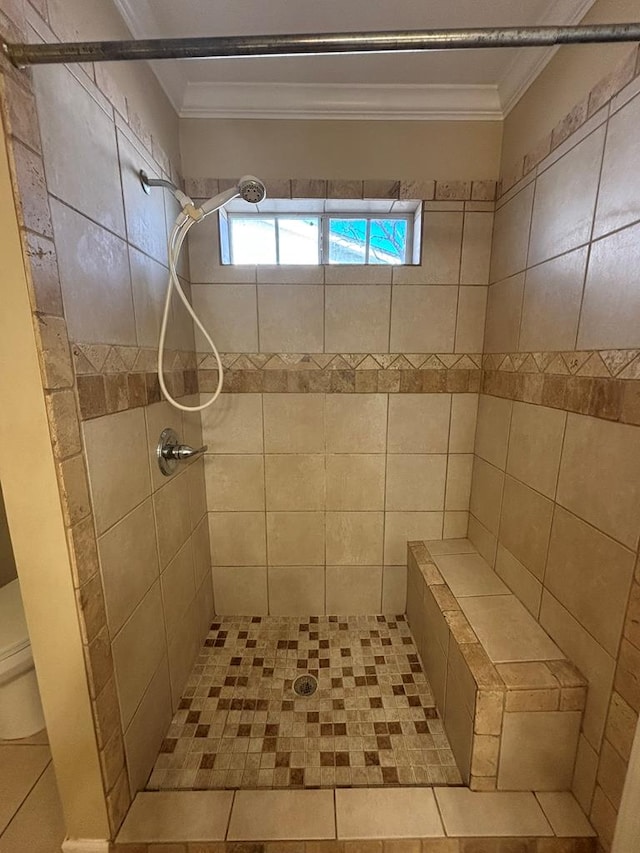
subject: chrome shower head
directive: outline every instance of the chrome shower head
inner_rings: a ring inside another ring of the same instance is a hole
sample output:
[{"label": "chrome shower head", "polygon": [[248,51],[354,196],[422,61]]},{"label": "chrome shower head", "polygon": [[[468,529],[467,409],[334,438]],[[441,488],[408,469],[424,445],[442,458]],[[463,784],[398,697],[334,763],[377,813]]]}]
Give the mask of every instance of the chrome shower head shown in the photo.
[{"label": "chrome shower head", "polygon": [[254,204],[262,202],[266,197],[266,187],[256,176],[246,175],[241,178],[238,183],[238,188],[240,196],[244,201]]}]

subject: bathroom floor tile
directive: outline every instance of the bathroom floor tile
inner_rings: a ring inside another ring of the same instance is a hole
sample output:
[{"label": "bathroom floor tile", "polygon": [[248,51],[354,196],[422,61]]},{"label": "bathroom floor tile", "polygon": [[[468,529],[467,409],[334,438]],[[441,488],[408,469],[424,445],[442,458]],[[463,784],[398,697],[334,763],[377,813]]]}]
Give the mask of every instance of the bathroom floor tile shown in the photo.
[{"label": "bathroom floor tile", "polygon": [[166,792],[151,794],[142,792],[137,795],[129,811],[118,836],[120,843],[190,841],[224,841],[232,805],[233,794],[229,792],[198,792],[187,795],[183,792]]},{"label": "bathroom floor tile", "polygon": [[546,819],[543,812],[534,795],[530,792],[473,792],[465,788],[436,788],[434,791],[446,832],[450,836],[489,836],[493,837],[514,836],[552,836],[553,832]]},{"label": "bathroom floor tile", "polygon": [[284,791],[241,791],[235,797],[227,837],[229,841],[276,840],[297,839],[316,840],[335,839],[335,818],[333,793],[329,791],[282,790]]},{"label": "bathroom floor tile", "polygon": [[339,839],[420,838],[444,836],[444,831],[432,789],[414,787],[405,789],[354,789],[340,790],[336,792],[336,808],[337,834]]},{"label": "bathroom floor tile", "polygon": [[[296,617],[248,616],[244,617],[216,617],[189,680],[150,777],[146,790],[182,790],[311,788],[431,785],[461,785],[461,779],[405,616]],[[292,688],[299,675],[311,675],[318,681],[315,694],[301,697]]]}]

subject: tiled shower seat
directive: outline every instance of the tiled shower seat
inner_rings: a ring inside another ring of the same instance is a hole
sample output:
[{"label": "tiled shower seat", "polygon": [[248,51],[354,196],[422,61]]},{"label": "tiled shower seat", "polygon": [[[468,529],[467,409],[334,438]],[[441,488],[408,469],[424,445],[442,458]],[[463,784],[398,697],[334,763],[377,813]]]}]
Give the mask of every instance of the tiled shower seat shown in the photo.
[{"label": "tiled shower seat", "polygon": [[408,619],[462,776],[472,790],[534,790],[562,791],[570,788],[586,692],[586,680],[467,540],[441,540],[408,543]]}]

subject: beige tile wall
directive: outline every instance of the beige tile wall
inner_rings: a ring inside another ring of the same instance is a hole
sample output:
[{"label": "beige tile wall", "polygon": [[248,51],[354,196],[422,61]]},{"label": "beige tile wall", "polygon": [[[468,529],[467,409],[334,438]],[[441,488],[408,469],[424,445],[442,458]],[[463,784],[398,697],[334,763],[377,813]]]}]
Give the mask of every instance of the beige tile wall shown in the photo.
[{"label": "beige tile wall", "polygon": [[[633,628],[638,612],[638,549],[640,534],[640,429],[608,420],[605,405],[599,418],[575,413],[581,402],[566,403],[574,412],[481,394],[476,438],[469,535],[487,560],[590,682],[573,783],[574,792],[598,829],[602,845],[608,850],[640,705],[637,680],[640,669],[639,636]],[[497,203],[484,352],[537,353],[591,349],[636,350],[640,347],[640,306],[637,283],[638,204],[631,164],[637,151],[640,108],[637,81],[596,113]]]},{"label": "beige tile wall", "polygon": [[216,608],[218,613],[293,614],[404,612],[406,589],[406,540],[466,535],[477,395],[473,394],[224,394],[217,405],[203,412],[203,440],[209,447],[205,464]]},{"label": "beige tile wall", "polygon": [[[154,458],[161,429],[171,425],[183,441],[200,447],[202,439],[200,415],[182,415],[163,402],[86,420],[74,445],[83,455],[74,458],[78,484],[87,469],[90,488],[75,502],[77,518],[82,518],[92,505],[100,571],[79,591],[90,641],[96,631],[102,646],[92,654],[92,690],[98,695],[113,669],[121,733],[114,742],[124,748],[130,791],[143,787],[213,613],[213,603],[203,461],[190,463],[169,479],[161,476]],[[150,136],[128,113],[127,102],[113,89],[107,99],[85,67],[52,67],[33,72],[60,285],[62,306],[70,344],[156,347],[167,276],[167,236],[176,212],[176,205],[163,190],[144,194],[136,172],[143,167],[151,176],[165,176],[170,164]],[[194,352],[193,327],[177,307],[173,310],[169,348]],[[53,40],[47,25],[31,16],[41,36]],[[88,554],[93,531],[90,517],[83,550]],[[167,122],[177,122],[167,103]],[[188,266],[182,268],[188,290]],[[107,624],[98,632],[100,616]],[[113,725],[103,717],[98,725]],[[83,360],[76,351],[76,367]]]},{"label": "beige tile wall", "polygon": [[[473,353],[481,350],[485,316],[493,210],[493,202],[451,201],[445,202],[425,201],[423,214],[422,259],[420,266],[392,267],[236,267],[219,265],[217,223],[213,216],[192,232],[189,245],[193,302],[223,352],[336,353],[355,352],[430,353]],[[203,338],[197,333],[196,345],[199,350],[206,350]]]}]

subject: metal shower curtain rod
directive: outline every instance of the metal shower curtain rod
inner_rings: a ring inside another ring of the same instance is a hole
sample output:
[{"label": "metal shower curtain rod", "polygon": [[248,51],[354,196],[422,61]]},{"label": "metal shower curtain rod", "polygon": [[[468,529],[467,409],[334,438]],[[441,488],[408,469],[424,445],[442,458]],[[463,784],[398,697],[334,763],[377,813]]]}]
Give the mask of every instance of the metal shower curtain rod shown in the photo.
[{"label": "metal shower curtain rod", "polygon": [[407,31],[201,37],[43,44],[2,43],[3,52],[16,66],[86,62],[263,56],[318,55],[340,53],[403,52],[546,46],[573,44],[640,41],[640,22],[581,26],[558,26],[452,29]]}]

